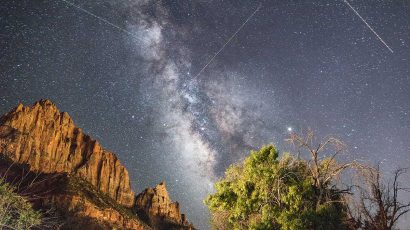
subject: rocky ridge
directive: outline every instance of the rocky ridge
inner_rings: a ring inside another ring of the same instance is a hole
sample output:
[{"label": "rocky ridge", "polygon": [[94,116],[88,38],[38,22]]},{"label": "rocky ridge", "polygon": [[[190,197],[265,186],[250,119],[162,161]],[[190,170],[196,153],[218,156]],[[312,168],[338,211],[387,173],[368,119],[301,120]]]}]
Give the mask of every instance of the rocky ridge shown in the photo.
[{"label": "rocky ridge", "polygon": [[[159,184],[155,189],[147,189],[138,196],[132,191],[128,171],[120,162],[117,156],[111,152],[102,148],[100,144],[85,133],[75,125],[68,113],[59,111],[54,103],[49,100],[40,100],[30,107],[20,104],[14,109],[0,118],[0,155],[8,158],[14,163],[27,166],[31,172],[47,174],[62,174],[75,177],[90,185],[97,192],[102,194],[123,208],[133,211],[137,209],[140,214],[145,215],[145,222],[156,230],[153,223],[168,222],[185,229],[188,223],[180,212],[178,203],[173,203],[170,199],[164,183]],[[100,219],[125,229],[145,229],[136,227],[144,224],[122,224],[117,220],[125,220],[119,212],[111,212],[107,209],[103,209],[95,205],[88,205],[88,211],[81,214],[90,218]],[[60,206],[74,210],[78,201],[82,204],[87,202],[79,196],[71,195],[60,198]],[[54,198],[50,198],[47,202],[52,202]],[[105,210],[106,213],[101,214],[101,210]]]}]

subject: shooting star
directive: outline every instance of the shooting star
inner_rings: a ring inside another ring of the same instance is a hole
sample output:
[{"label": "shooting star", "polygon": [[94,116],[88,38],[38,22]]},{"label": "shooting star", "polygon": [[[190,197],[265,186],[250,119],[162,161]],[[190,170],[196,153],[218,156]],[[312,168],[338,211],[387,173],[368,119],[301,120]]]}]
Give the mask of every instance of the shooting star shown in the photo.
[{"label": "shooting star", "polygon": [[232,35],[227,41],[212,57],[200,71],[195,75],[194,79],[198,77],[212,62],[219,54],[219,53],[223,51],[223,50],[231,41],[240,31],[247,23],[257,12],[261,8],[262,4],[259,4],[259,5],[256,9],[244,22]]},{"label": "shooting star", "polygon": [[384,45],[392,54],[393,52],[393,51],[387,44],[377,33],[361,16],[350,4],[347,0],[344,0],[344,1],[357,16],[363,21],[366,25],[375,35]]},{"label": "shooting star", "polygon": [[118,26],[103,18],[81,7],[80,6],[73,3],[69,1],[65,0],[60,0],[71,6],[76,8],[81,11],[84,12],[89,15],[96,18],[101,21],[129,35],[133,37],[137,38],[134,34],[127,30]]}]

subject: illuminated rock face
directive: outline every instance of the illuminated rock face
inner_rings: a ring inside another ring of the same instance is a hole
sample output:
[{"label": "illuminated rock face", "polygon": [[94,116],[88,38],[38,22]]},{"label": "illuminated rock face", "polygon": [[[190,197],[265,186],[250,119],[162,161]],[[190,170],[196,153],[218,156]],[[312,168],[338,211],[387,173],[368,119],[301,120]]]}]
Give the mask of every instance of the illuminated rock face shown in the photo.
[{"label": "illuminated rock face", "polygon": [[135,195],[131,188],[128,173],[124,166],[122,166],[118,158],[112,153],[102,148],[98,142],[87,135],[79,128],[75,126],[74,122],[66,112],[60,112],[52,102],[48,100],[42,100],[29,107],[24,107],[21,103],[13,110],[0,118],[0,139],[1,137],[0,153],[8,156],[15,162],[29,165],[31,171],[46,173],[59,173],[63,172],[72,174],[84,179],[125,207],[131,207],[134,205]]},{"label": "illuminated rock face", "polygon": [[[128,171],[120,162],[116,155],[102,148],[98,142],[87,135],[75,125],[68,113],[59,111],[55,105],[49,100],[43,100],[36,102],[32,107],[20,104],[10,112],[0,117],[0,156],[6,157],[8,163],[0,162],[0,174],[8,171],[9,163],[27,167],[31,173],[40,173],[45,176],[44,183],[39,183],[35,189],[44,194],[41,199],[36,199],[36,204],[39,208],[52,204],[64,213],[66,220],[78,221],[78,228],[86,227],[92,229],[110,229],[114,228],[131,229],[194,229],[180,212],[179,203],[171,201],[164,182],[159,184],[154,188],[149,188],[145,190],[138,196],[132,191]],[[51,193],[46,192],[50,187],[54,188]],[[14,177],[19,177],[21,173],[15,173]],[[146,220],[141,219],[142,215]],[[137,217],[137,212],[141,215]]]},{"label": "illuminated rock face", "polygon": [[154,188],[148,188],[138,195],[136,201],[136,207],[138,207],[147,213],[151,217],[157,217],[177,223],[181,224],[185,224],[184,216],[180,214],[179,203],[177,202],[172,202],[167,191],[165,182],[162,182]]}]

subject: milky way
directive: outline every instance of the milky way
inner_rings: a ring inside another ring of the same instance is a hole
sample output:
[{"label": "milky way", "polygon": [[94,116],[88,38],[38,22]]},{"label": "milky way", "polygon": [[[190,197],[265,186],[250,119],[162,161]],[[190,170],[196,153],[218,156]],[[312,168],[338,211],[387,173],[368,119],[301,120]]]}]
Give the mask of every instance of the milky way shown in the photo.
[{"label": "milky way", "polygon": [[[0,58],[0,112],[4,113],[20,102],[30,104],[41,98],[48,98],[54,101],[61,110],[68,111],[76,123],[108,149],[116,153],[129,171],[134,189],[138,192],[165,179],[172,199],[180,201],[182,210],[201,229],[208,229],[208,212],[202,201],[212,190],[213,182],[221,176],[228,165],[244,158],[250,150],[258,148],[264,144],[275,143],[280,150],[288,148],[283,141],[290,131],[298,131],[311,127],[321,136],[332,134],[337,135],[347,143],[354,158],[375,163],[382,162],[382,168],[388,172],[399,166],[410,166],[410,136],[410,4],[403,2],[376,2],[372,3],[349,1],[352,5],[394,52],[390,52],[343,1],[268,1],[228,0],[193,1],[115,0],[70,1],[84,11],[60,0],[20,0],[0,2],[0,47],[3,54]],[[409,220],[404,217],[402,225],[408,225]],[[258,12],[249,17],[261,5]]]}]

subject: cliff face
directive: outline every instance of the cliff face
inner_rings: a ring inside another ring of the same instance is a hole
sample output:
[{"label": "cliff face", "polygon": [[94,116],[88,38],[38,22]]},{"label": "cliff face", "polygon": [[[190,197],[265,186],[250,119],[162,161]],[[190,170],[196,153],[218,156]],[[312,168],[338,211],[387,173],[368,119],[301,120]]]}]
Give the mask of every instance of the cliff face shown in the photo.
[{"label": "cliff face", "polygon": [[[173,203],[170,199],[164,183],[159,184],[154,189],[149,188],[136,197],[131,188],[128,172],[114,154],[102,148],[98,142],[87,135],[79,128],[75,126],[74,122],[66,112],[60,112],[50,100],[41,100],[30,107],[26,107],[20,104],[14,109],[0,118],[0,156],[5,157],[13,162],[13,164],[23,165],[32,172],[71,178],[52,185],[64,189],[57,193],[51,193],[40,200],[43,204],[54,204],[62,210],[69,212],[71,217],[84,217],[106,223],[113,227],[128,229],[160,229],[170,223],[173,229],[187,229],[188,223],[180,212],[178,202]],[[75,190],[71,189],[72,180],[82,184]],[[149,218],[144,221],[136,217],[136,209],[139,214]],[[97,203],[95,197],[100,197],[100,193],[102,198]]]},{"label": "cliff face", "polygon": [[45,220],[45,224],[35,229],[47,229],[76,230],[89,229],[102,230],[121,229],[144,230],[152,230],[152,228],[134,213],[118,204],[104,194],[98,192],[96,188],[83,179],[69,175],[65,173],[44,173],[40,174],[28,171],[28,165],[20,165],[2,156],[0,158],[0,174],[2,179],[12,184],[17,184],[16,188],[16,192],[21,194],[32,203],[34,209],[39,210],[44,210]]},{"label": "cliff face", "polygon": [[20,103],[17,108],[0,118],[0,154],[5,154],[15,162],[30,165],[30,170],[45,173],[57,173],[64,172],[76,175],[86,180],[120,204],[131,208],[134,204],[135,195],[131,188],[128,173],[114,154],[102,148],[98,142],[87,135],[85,135],[81,129],[76,127],[69,115],[65,112],[61,113],[51,101],[47,100],[42,100],[37,102],[31,107],[25,107]]}]

